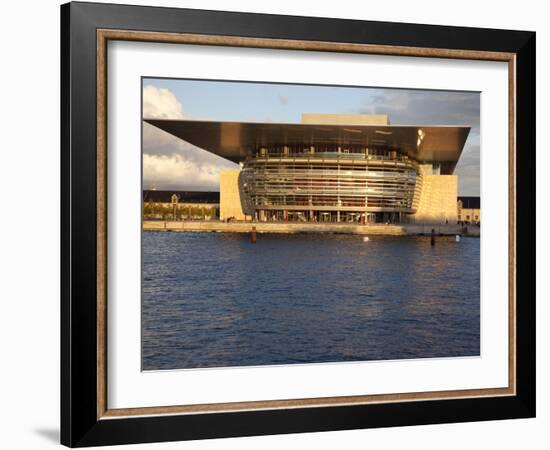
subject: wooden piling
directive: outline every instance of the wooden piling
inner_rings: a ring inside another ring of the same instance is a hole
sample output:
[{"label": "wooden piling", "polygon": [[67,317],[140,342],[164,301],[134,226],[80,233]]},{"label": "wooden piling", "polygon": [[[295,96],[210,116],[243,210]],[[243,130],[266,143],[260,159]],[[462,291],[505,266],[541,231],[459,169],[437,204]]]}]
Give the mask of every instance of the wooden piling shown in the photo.
[{"label": "wooden piling", "polygon": [[251,230],[250,239],[251,237],[251,243],[256,243],[257,239],[256,232],[256,228],[254,225]]},{"label": "wooden piling", "polygon": [[431,246],[435,246],[435,229],[432,229],[431,232],[431,237],[430,242]]}]

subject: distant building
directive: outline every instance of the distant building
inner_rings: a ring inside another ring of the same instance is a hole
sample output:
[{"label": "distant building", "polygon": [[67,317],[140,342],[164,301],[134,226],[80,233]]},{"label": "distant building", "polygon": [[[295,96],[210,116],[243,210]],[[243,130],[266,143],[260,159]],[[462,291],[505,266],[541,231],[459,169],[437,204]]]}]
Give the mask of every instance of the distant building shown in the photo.
[{"label": "distant building", "polygon": [[457,204],[457,219],[459,222],[470,223],[481,223],[480,208],[480,197],[458,197]]},{"label": "distant building", "polygon": [[175,195],[178,197],[178,202],[189,203],[194,203],[215,204],[219,204],[220,200],[220,192],[202,191],[190,191],[168,190],[143,190],[143,201],[145,202],[149,201],[161,203],[170,203],[172,200],[172,196]]},{"label": "distant building", "polygon": [[302,123],[292,124],[146,119],[147,122],[192,144],[239,164],[242,169],[222,172],[220,178],[220,219],[272,221],[359,222],[442,222],[457,223],[457,177],[454,170],[470,131],[469,126],[390,126],[387,115],[302,114]]},{"label": "distant building", "polygon": [[143,190],[143,218],[147,220],[211,220],[219,217],[219,205],[220,197],[219,192],[181,191],[171,191]]}]

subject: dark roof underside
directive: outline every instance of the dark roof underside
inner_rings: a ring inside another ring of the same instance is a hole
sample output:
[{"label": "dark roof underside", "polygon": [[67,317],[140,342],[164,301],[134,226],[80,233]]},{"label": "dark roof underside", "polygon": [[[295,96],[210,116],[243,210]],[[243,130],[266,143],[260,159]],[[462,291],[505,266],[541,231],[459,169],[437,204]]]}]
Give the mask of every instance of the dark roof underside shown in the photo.
[{"label": "dark roof underside", "polygon": [[480,209],[480,197],[470,196],[460,196],[459,195],[458,200],[462,202],[462,207],[468,209]]},{"label": "dark roof underside", "polygon": [[[452,173],[460,156],[471,127],[463,126],[394,126],[362,125],[288,124],[264,123],[199,121],[185,120],[146,119],[145,121],[189,143],[234,162],[239,162],[254,154],[258,148],[297,144],[302,145],[328,145],[343,146],[348,145],[383,146],[395,149],[418,161],[425,162],[437,162],[441,164],[441,173]],[[419,141],[419,135],[424,137]]]}]

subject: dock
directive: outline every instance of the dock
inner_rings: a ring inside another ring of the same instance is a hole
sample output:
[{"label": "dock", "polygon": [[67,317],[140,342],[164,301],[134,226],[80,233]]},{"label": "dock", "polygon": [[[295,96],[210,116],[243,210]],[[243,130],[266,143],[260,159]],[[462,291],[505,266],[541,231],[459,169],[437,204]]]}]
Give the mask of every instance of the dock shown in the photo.
[{"label": "dock", "polygon": [[268,233],[281,234],[324,233],[333,234],[379,235],[394,236],[419,235],[430,235],[433,228],[437,235],[447,235],[452,236],[457,235],[480,236],[480,226],[469,225],[465,227],[457,224],[372,224],[336,223],[292,222],[225,222],[211,220],[213,221],[143,221],[143,231],[172,232],[210,232],[233,233],[252,233],[253,226],[258,234]]}]

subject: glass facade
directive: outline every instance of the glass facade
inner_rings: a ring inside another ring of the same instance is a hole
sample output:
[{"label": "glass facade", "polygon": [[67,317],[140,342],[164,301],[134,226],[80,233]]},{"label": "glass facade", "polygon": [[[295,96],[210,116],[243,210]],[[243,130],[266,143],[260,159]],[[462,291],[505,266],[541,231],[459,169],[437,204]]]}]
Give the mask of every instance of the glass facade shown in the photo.
[{"label": "glass facade", "polygon": [[259,149],[244,162],[239,182],[248,214],[260,220],[355,221],[367,222],[392,221],[402,221],[405,216],[415,212],[422,183],[422,177],[417,162],[391,148],[358,146],[342,147],[317,145],[313,146],[284,146]]}]

